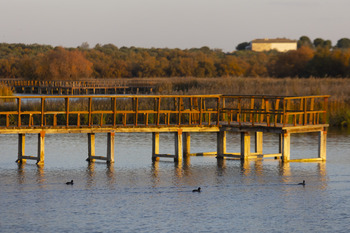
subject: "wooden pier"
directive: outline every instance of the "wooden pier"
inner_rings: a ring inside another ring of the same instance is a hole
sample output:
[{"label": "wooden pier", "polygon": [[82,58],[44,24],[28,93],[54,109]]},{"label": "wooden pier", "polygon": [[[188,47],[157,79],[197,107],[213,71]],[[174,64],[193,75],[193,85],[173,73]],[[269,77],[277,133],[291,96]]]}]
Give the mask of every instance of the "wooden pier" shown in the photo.
[{"label": "wooden pier", "polygon": [[[30,159],[43,164],[45,153],[45,135],[49,134],[70,133],[82,133],[88,135],[88,161],[103,160],[110,163],[115,161],[115,140],[121,132],[133,133],[140,132],[149,132],[152,136],[152,160],[157,160],[162,157],[171,158],[180,163],[184,157],[200,155],[212,155],[220,159],[230,158],[244,160],[262,158],[270,158],[281,159],[285,162],[292,161],[326,161],[327,115],[327,104],[329,96],[304,96],[292,97],[268,96],[201,95],[92,95],[88,96],[6,96],[0,97],[0,134],[18,134],[18,163]],[[290,139],[292,134],[299,133],[310,133],[315,132],[319,133],[318,158],[305,158],[297,160],[291,159]],[[216,152],[190,153],[190,136],[192,132],[205,132],[217,134],[217,145]],[[159,137],[160,133],[175,133],[175,154],[162,154],[159,150]],[[263,153],[263,133],[274,133],[279,136],[278,153],[272,154]],[[38,134],[38,151],[36,156],[25,156],[25,134]],[[95,136],[99,133],[107,133],[107,155],[98,157],[95,152]],[[228,131],[240,134],[240,151],[236,153],[226,151],[227,140],[226,135]],[[255,150],[251,151],[251,137],[255,138]]]}]

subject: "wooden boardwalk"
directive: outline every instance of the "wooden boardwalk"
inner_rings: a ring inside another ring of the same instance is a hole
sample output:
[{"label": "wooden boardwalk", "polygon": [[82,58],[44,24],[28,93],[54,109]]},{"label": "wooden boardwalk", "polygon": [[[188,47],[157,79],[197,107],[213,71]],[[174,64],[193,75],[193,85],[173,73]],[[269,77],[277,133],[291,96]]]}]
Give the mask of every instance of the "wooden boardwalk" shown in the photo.
[{"label": "wooden boardwalk", "polygon": [[78,95],[101,94],[148,94],[153,93],[156,89],[156,83],[153,81],[146,81],[135,79],[124,79],[102,80],[73,81],[46,81],[14,80],[10,79],[8,80],[0,80],[0,84],[5,85],[11,88],[15,93],[22,94],[36,94],[43,95],[41,94],[52,95]]},{"label": "wooden boardwalk", "polygon": [[[321,161],[326,159],[326,138],[328,125],[326,121],[328,96],[306,96],[292,97],[270,96],[200,95],[103,95],[67,96],[24,96],[0,97],[0,134],[18,134],[18,162],[33,159],[40,163],[44,163],[44,143],[46,134],[69,133],[86,133],[88,137],[88,160],[102,159],[108,162],[114,162],[114,142],[116,133],[125,132],[147,132],[152,133],[152,157],[154,161],[162,157],[169,157],[181,162],[184,156],[197,155],[190,153],[190,132],[211,132],[217,134],[217,152],[208,154],[215,155],[219,159],[230,157],[240,159],[261,158],[268,157],[281,158],[285,161],[290,161],[290,135],[294,133],[300,133],[319,132],[319,149],[318,158],[307,158],[308,161]],[[159,153],[159,133],[170,132],[175,133],[175,155],[167,155]],[[275,154],[263,154],[263,136],[266,132],[280,134],[280,140],[278,145],[279,153]],[[236,132],[241,134],[241,144],[239,153],[227,153],[226,148],[226,132]],[[25,156],[25,134],[38,134],[38,154],[34,156]],[[95,156],[95,133],[107,133],[107,156]],[[250,152],[251,136],[255,136],[255,152]],[[205,151],[199,154],[206,155]]]}]

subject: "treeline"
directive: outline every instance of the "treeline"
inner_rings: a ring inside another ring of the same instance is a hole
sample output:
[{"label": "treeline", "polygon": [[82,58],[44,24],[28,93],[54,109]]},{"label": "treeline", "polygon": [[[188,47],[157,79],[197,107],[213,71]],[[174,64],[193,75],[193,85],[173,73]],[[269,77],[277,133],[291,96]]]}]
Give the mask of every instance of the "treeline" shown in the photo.
[{"label": "treeline", "polygon": [[46,45],[32,45],[0,43],[0,78],[22,78],[40,80],[76,80],[84,78],[112,78],[145,77],[222,77],[229,76],[254,77],[350,77],[350,49],[345,46],[341,47],[337,46],[332,47],[329,41],[317,41],[317,46],[305,42],[305,37],[301,37],[298,43],[298,50],[282,53],[273,50],[268,52],[238,51],[226,53],[218,49],[211,49],[207,47],[188,49],[171,49],[124,47],[119,48],[112,44],[102,45],[98,44],[93,48],[89,48],[87,42],[76,48],[53,47]]}]

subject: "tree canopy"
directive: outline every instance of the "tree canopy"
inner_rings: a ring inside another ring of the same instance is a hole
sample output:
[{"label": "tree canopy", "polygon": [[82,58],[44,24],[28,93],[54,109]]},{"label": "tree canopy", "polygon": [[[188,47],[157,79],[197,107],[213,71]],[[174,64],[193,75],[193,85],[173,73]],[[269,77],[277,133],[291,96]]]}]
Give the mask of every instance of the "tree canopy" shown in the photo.
[{"label": "tree canopy", "polygon": [[[147,77],[221,77],[225,76],[258,77],[308,77],[312,76],[323,77],[350,77],[350,48],[347,44],[350,40],[345,38],[340,39],[335,47],[331,48],[331,42],[317,37],[312,44],[308,37],[302,36],[298,42],[301,46],[296,50],[285,52],[270,51],[266,52],[257,52],[246,50],[240,50],[230,53],[226,53],[218,49],[211,49],[205,46],[200,48],[182,49],[156,48],[118,47],[112,44],[98,44],[91,48],[86,42],[76,48],[53,47],[45,45],[32,45],[0,43],[0,78],[22,78],[36,80],[77,80],[85,78],[112,78]],[[245,42],[239,45],[244,48]]]}]

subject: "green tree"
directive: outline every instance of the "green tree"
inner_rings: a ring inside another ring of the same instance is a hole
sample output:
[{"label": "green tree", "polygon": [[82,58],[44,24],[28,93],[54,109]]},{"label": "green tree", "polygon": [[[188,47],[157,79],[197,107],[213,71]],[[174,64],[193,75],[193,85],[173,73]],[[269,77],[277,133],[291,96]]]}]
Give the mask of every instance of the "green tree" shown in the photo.
[{"label": "green tree", "polygon": [[332,45],[332,42],[329,40],[324,40],[321,38],[316,38],[313,42],[314,47],[317,48],[326,48],[330,49]]},{"label": "green tree", "polygon": [[242,50],[246,50],[246,47],[250,45],[250,43],[248,42],[243,42],[241,43],[236,46],[236,50],[238,51]]},{"label": "green tree", "polygon": [[298,41],[297,43],[297,47],[299,48],[304,47],[308,47],[313,48],[313,45],[309,37],[305,36],[301,36]]},{"label": "green tree", "polygon": [[341,38],[341,39],[337,41],[336,47],[338,48],[345,49],[350,48],[350,39],[346,38]]},{"label": "green tree", "polygon": [[282,53],[277,56],[277,58],[270,71],[273,75],[273,76],[280,77],[303,77],[307,75],[307,65],[309,61],[313,58],[314,54],[314,50],[308,47],[304,46],[297,50],[290,51],[285,53]]}]

